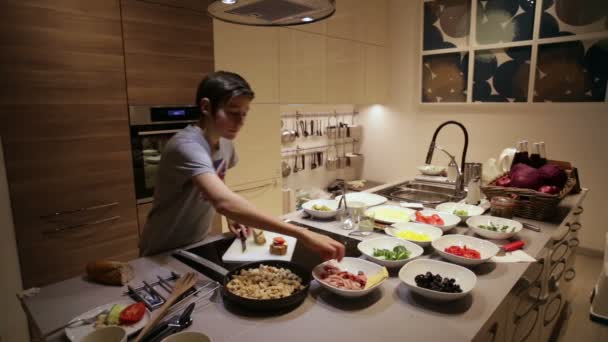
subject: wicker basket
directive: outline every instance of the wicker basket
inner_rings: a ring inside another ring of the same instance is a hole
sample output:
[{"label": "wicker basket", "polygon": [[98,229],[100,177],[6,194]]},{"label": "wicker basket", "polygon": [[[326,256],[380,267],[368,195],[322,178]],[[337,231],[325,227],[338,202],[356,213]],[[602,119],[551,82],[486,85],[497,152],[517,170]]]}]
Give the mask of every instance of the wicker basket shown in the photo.
[{"label": "wicker basket", "polygon": [[577,182],[574,177],[569,176],[568,180],[559,194],[548,194],[529,189],[497,186],[495,183],[496,179],[486,186],[482,186],[482,190],[489,200],[496,196],[502,196],[515,198],[516,205],[514,209],[514,215],[520,217],[544,221],[552,219],[556,216],[559,203],[575,186]]}]

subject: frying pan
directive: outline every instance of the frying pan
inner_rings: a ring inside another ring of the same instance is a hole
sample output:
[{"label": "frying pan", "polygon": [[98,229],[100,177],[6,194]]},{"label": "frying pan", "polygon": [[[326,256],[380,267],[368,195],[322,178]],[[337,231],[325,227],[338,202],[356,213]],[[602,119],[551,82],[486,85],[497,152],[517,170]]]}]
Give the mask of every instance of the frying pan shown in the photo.
[{"label": "frying pan", "polygon": [[[216,274],[210,277],[220,282],[221,288],[221,293],[224,301],[238,306],[248,311],[259,312],[275,312],[294,308],[298,306],[304,301],[307,296],[312,276],[310,271],[306,270],[298,264],[292,262],[279,260],[267,260],[257,261],[241,265],[229,271],[221,266],[187,251],[181,250],[176,252],[176,256],[180,256],[200,265]],[[227,283],[231,280],[234,275],[245,269],[257,268],[261,264],[287,269],[299,276],[302,280],[303,289],[287,297],[276,299],[259,300],[242,297],[232,293],[226,287]]]}]

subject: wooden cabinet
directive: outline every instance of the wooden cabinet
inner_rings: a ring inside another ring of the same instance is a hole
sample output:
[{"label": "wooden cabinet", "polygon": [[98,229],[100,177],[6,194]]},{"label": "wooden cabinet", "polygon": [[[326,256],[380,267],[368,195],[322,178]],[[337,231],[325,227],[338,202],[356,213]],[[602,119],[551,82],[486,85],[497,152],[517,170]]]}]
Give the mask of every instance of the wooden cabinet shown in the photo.
[{"label": "wooden cabinet", "polygon": [[101,258],[127,260],[137,256],[137,222],[133,190],[119,1],[90,2],[60,1],[24,1],[2,2],[3,33],[0,37],[2,75],[0,97],[0,117],[3,123],[0,129],[4,142],[8,180],[24,287],[38,286],[83,273],[86,262]]},{"label": "wooden cabinet", "polygon": [[121,0],[122,16],[128,99],[129,105],[146,105],[191,104],[195,101],[195,95],[198,84],[203,77],[214,69],[212,20],[204,13],[147,1],[129,0]]},{"label": "wooden cabinet", "polygon": [[389,78],[388,74],[389,66],[387,51],[387,48],[373,45],[364,45],[365,49],[364,62],[365,60],[365,95],[363,101],[358,103],[375,104],[380,104],[385,103],[388,99],[388,86]]},{"label": "wooden cabinet", "polygon": [[279,103],[279,29],[275,27],[253,27],[226,23],[215,19],[213,24],[215,63],[216,70],[226,70],[235,72],[241,75],[249,82],[255,93],[255,103]]},{"label": "wooden cabinet", "polygon": [[365,66],[364,62],[365,54],[365,50],[362,44],[348,40],[332,38],[327,38],[327,103],[336,104],[348,104],[361,103],[365,96]]},{"label": "wooden cabinet", "polygon": [[327,36],[352,40],[377,45],[386,45],[388,40],[388,0],[377,0],[373,1],[363,0],[341,0],[337,2],[337,10],[335,14],[327,20]]},{"label": "wooden cabinet", "polygon": [[280,28],[280,52],[279,56],[280,72],[280,77],[279,81],[280,89],[280,103],[325,103],[326,99],[326,37],[316,34],[299,31],[285,28]]}]

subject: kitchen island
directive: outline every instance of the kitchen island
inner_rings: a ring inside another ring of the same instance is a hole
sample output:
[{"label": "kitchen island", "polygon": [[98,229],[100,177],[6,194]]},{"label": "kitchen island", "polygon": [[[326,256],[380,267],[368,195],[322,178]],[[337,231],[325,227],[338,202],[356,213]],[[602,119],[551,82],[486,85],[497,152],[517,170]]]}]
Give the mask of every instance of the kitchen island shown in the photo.
[{"label": "kitchen island", "polygon": [[[565,304],[566,291],[559,283],[570,264],[567,260],[573,253],[573,235],[580,227],[578,219],[587,190],[568,196],[560,204],[559,217],[553,222],[540,222],[516,218],[523,222],[533,223],[541,227],[541,233],[523,229],[518,236],[526,242],[525,251],[537,259],[538,263],[486,263],[473,269],[479,278],[472,293],[459,301],[444,303],[435,303],[410,292],[396,276],[398,270],[391,271],[391,277],[368,296],[357,299],[339,297],[324,289],[313,280],[310,293],[302,305],[290,312],[276,316],[262,316],[225,308],[220,295],[216,294],[204,305],[199,304],[193,315],[194,323],[188,330],[203,331],[215,341],[377,341],[391,339],[418,341],[467,341],[538,340],[550,333],[556,321],[555,317],[549,322],[542,318],[549,310],[556,310],[553,301],[555,291],[559,292],[558,314]],[[126,297],[125,288],[104,286],[91,283],[77,277],[41,288],[39,294],[24,299],[24,305],[33,326],[43,333],[52,330],[91,308]],[[192,271],[189,267],[167,254],[137,259],[131,262],[136,274],[135,283],[166,270],[182,273]],[[341,229],[338,221],[320,222],[304,218],[300,211],[283,216],[295,222],[347,236],[349,231]],[[226,238],[224,236],[212,236],[195,245],[203,245]],[[466,227],[459,226],[449,233],[471,234]],[[58,332],[48,341],[66,341],[66,336]],[[432,253],[432,249],[426,249],[424,257],[440,258]],[[563,268],[558,277],[554,273],[558,266]],[[566,251],[553,256],[564,245]],[[199,274],[200,278],[207,279],[205,275]]]}]

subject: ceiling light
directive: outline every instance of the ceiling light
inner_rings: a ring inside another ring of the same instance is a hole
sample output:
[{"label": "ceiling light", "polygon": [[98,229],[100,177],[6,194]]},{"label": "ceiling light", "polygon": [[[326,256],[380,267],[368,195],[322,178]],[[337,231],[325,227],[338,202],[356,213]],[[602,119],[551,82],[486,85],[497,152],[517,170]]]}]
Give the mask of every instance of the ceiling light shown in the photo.
[{"label": "ceiling light", "polygon": [[314,21],[314,18],[310,17],[306,16],[308,17],[303,17],[301,20],[304,22],[310,22]]},{"label": "ceiling light", "polygon": [[222,3],[230,5],[234,4],[238,1],[236,0],[221,0]]}]

